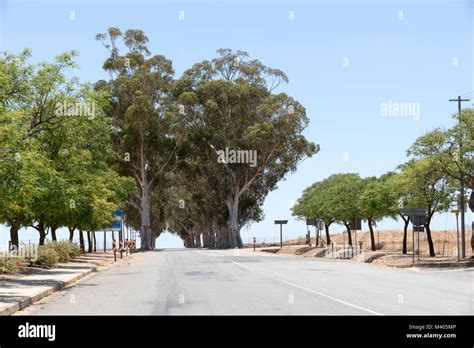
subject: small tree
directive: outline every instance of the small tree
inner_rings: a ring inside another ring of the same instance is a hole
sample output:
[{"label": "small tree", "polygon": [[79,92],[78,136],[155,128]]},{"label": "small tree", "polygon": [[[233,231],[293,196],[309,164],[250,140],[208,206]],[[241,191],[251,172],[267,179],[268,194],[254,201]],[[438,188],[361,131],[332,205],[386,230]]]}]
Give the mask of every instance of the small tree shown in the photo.
[{"label": "small tree", "polygon": [[371,250],[374,251],[376,250],[373,226],[376,222],[388,216],[392,217],[396,216],[396,212],[395,208],[397,200],[396,193],[391,186],[388,179],[390,175],[386,175],[379,178],[371,177],[363,179],[363,189],[358,198],[357,205],[360,216],[366,220],[368,224],[371,242]]},{"label": "small tree", "polygon": [[427,207],[428,213],[424,226],[426,230],[430,256],[435,257],[435,252],[431,234],[430,223],[435,212],[441,212],[449,210],[450,205],[455,189],[450,180],[436,168],[436,164],[428,159],[422,159],[418,160],[412,160],[400,166],[402,179],[409,194],[405,203],[414,207]]}]

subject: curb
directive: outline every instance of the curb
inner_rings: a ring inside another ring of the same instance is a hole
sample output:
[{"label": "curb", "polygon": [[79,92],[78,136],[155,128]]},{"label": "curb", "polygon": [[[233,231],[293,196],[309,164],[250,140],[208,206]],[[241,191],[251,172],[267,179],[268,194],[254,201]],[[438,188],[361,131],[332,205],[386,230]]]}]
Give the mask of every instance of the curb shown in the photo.
[{"label": "curb", "polygon": [[436,263],[419,263],[404,265],[397,265],[383,264],[388,267],[399,268],[469,268],[474,267],[474,263],[470,262],[471,263],[443,263],[440,262]]},{"label": "curb", "polygon": [[39,292],[32,296],[30,296],[19,301],[6,308],[0,310],[0,316],[8,316],[14,313],[19,310],[23,309],[45,297],[46,297],[57,291],[61,290],[67,287],[81,279],[97,271],[99,267],[94,267],[89,270],[75,276],[67,281],[57,281],[57,285],[53,285],[46,289]]},{"label": "curb", "polygon": [[432,268],[469,268],[474,267],[474,262],[462,262],[458,263],[426,263],[414,264],[413,267]]},{"label": "curb", "polygon": [[46,289],[39,292],[31,296],[29,296],[5,308],[0,310],[0,316],[8,316],[31,305],[32,304],[58,291],[70,286],[78,281],[83,278],[104,268],[110,267],[115,262],[111,261],[105,263],[101,265],[97,265],[90,267],[92,268],[79,274],[66,281],[55,281],[57,284],[50,286]]}]

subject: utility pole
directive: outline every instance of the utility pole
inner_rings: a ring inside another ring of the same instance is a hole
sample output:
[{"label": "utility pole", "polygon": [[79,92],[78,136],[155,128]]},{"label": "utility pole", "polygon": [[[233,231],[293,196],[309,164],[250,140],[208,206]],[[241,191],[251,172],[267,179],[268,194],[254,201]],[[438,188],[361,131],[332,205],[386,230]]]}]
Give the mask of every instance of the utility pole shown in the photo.
[{"label": "utility pole", "polygon": [[[465,259],[465,213],[464,190],[464,175],[461,170],[460,177],[460,189],[461,221],[461,259]],[[462,99],[460,95],[455,99],[449,99],[450,102],[458,102],[458,108],[459,122],[461,122],[460,118],[461,114],[461,103],[470,101],[470,99]],[[463,159],[462,146],[462,138],[459,141],[459,157],[460,163]]]}]

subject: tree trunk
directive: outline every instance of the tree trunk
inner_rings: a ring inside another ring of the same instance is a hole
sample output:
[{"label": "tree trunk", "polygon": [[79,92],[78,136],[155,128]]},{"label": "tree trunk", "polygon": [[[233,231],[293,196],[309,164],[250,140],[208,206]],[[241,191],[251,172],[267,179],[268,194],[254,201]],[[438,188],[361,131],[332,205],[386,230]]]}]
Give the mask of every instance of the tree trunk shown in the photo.
[{"label": "tree trunk", "polygon": [[217,225],[216,230],[216,248],[221,249],[223,248],[223,234],[222,227],[219,225]]},{"label": "tree trunk", "polygon": [[90,231],[86,231],[87,241],[88,247],[88,251],[86,252],[91,253],[92,253],[92,244],[91,233]]},{"label": "tree trunk", "polygon": [[10,226],[10,235],[11,247],[10,245],[11,250],[18,250],[19,246],[19,235],[18,233],[19,229],[19,225],[14,225]]},{"label": "tree trunk", "polygon": [[82,253],[85,253],[84,238],[82,229],[79,229],[79,233],[80,247]]},{"label": "tree trunk", "polygon": [[[472,253],[471,258],[473,258],[474,260],[474,222],[473,220],[471,227],[471,247]],[[468,202],[471,211],[474,213],[474,190],[472,190],[471,193],[469,201],[469,204]]]},{"label": "tree trunk", "polygon": [[40,236],[39,241],[39,245],[44,245],[45,243],[46,232],[44,230],[40,230],[39,232]]},{"label": "tree trunk", "polygon": [[39,245],[43,245],[45,244],[45,240],[46,236],[47,235],[45,226],[44,221],[42,218],[38,223],[37,229],[39,233],[40,236],[39,241]]},{"label": "tree trunk", "polygon": [[57,227],[56,226],[52,226],[50,227],[51,231],[51,237],[53,241],[57,241],[56,231]]},{"label": "tree trunk", "polygon": [[195,235],[195,244],[197,248],[201,248],[201,234],[200,232],[196,232]]},{"label": "tree trunk", "polygon": [[238,224],[238,217],[239,195],[235,193],[234,197],[227,200],[227,204],[229,212],[229,223],[230,245],[231,248],[242,248],[243,245],[240,234],[240,230]]},{"label": "tree trunk", "polygon": [[151,247],[151,216],[149,184],[147,174],[147,161],[145,157],[144,148],[144,136],[143,131],[140,135],[140,167],[141,181],[140,185],[141,193],[140,206],[141,226],[142,230],[141,239],[141,248],[144,250],[149,250]]},{"label": "tree trunk", "polygon": [[332,223],[327,224],[325,221],[324,226],[325,224],[326,240],[326,244],[329,245],[330,245],[331,242],[330,239],[329,227],[331,224]]},{"label": "tree trunk", "polygon": [[10,225],[10,233],[11,247],[16,249],[17,251],[19,247],[19,234],[18,232],[25,218],[23,214],[20,214]]},{"label": "tree trunk", "polygon": [[203,240],[203,245],[201,245],[205,248],[209,248],[210,246],[210,233],[208,228],[207,228],[202,232]]},{"label": "tree trunk", "polygon": [[471,231],[471,258],[474,259],[474,221],[472,222]]},{"label": "tree trunk", "polygon": [[350,224],[348,223],[344,223],[345,226],[348,233],[348,243],[351,247],[352,246],[352,242],[351,233]]},{"label": "tree trunk", "polygon": [[230,247],[230,242],[229,229],[226,223],[225,225],[218,226],[218,248],[223,249],[231,248]]},{"label": "tree trunk", "polygon": [[151,234],[150,247],[151,250],[154,250],[155,249],[156,241],[156,239],[159,237],[156,237]]},{"label": "tree trunk", "polygon": [[371,218],[369,218],[368,221],[368,225],[370,234],[371,244],[371,249],[372,251],[376,251],[375,240],[373,228],[372,222],[373,223]]},{"label": "tree trunk", "polygon": [[410,221],[409,217],[405,218],[404,216],[401,216],[404,221],[404,230],[403,239],[402,252],[403,254],[407,254],[407,237],[409,222]]},{"label": "tree trunk", "polygon": [[[435,257],[435,252],[431,234],[430,225],[430,219],[428,219],[425,225],[426,232],[429,249],[430,257]],[[419,231],[418,233],[420,233]]]},{"label": "tree trunk", "polygon": [[96,252],[96,236],[95,231],[92,232],[93,244],[93,251]]},{"label": "tree trunk", "polygon": [[142,193],[141,204],[141,223],[142,227],[141,242],[141,249],[147,250],[151,248],[151,237],[150,218],[150,203],[149,199],[148,190],[144,190]]},{"label": "tree trunk", "polygon": [[69,242],[73,243],[71,242],[73,242],[75,227],[68,227],[69,233]]}]

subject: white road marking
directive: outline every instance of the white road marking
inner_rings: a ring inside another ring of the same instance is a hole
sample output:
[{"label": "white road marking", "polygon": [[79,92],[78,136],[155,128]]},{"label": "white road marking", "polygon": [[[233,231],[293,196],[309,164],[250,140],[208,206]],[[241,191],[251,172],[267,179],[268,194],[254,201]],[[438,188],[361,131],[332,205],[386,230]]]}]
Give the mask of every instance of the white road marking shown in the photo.
[{"label": "white road marking", "polygon": [[[352,304],[348,302],[341,300],[329,295],[310,289],[291,283],[281,279],[275,279],[277,280],[288,285],[307,291],[332,300],[345,305],[376,315],[382,315],[384,314],[356,305]],[[243,268],[251,271],[255,271],[255,270],[249,267],[243,265],[235,261],[231,260],[232,263]]]},{"label": "white road marking", "polygon": [[243,265],[239,263],[232,260],[231,261],[231,262],[242,268],[253,271],[255,270],[251,268]]},{"label": "white road marking", "polygon": [[336,298],[317,291],[300,286],[286,281],[281,279],[278,279],[278,281],[282,282],[288,285],[304,290],[318,295],[324,297],[328,298],[332,300],[351,307],[355,308],[377,315],[384,315],[381,313],[379,313],[363,307],[352,304],[342,300]]}]

